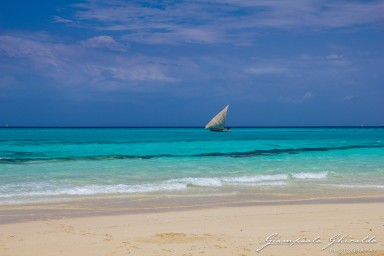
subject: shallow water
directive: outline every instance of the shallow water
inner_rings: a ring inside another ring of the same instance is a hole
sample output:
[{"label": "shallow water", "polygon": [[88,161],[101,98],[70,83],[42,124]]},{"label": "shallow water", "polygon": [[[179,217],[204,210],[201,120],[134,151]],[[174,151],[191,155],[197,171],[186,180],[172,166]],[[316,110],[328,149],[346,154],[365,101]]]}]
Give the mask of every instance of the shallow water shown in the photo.
[{"label": "shallow water", "polygon": [[0,205],[70,201],[82,199],[111,198],[120,199],[124,198],[133,199],[153,197],[224,197],[230,195],[260,199],[268,199],[342,197],[384,193],[384,128],[235,128],[229,133],[217,133],[198,128],[19,128],[0,129]]}]

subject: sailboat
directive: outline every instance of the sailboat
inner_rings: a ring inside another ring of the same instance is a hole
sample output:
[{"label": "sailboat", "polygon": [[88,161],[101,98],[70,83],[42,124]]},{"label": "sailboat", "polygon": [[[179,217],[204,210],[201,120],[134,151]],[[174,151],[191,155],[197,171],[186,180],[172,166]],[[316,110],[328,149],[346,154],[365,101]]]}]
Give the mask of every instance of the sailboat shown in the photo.
[{"label": "sailboat", "polygon": [[206,129],[210,129],[210,131],[223,132],[227,132],[232,131],[228,128],[223,127],[225,126],[227,112],[229,105],[228,105],[223,109],[210,120],[205,127]]}]

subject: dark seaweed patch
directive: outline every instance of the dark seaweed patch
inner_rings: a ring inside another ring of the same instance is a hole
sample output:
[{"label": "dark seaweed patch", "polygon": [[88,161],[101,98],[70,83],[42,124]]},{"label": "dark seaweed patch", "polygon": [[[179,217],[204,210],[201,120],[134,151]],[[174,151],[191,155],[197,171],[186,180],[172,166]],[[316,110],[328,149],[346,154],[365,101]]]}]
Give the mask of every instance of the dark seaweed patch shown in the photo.
[{"label": "dark seaweed patch", "polygon": [[10,164],[31,162],[38,161],[85,161],[122,160],[126,159],[137,160],[144,160],[158,158],[205,157],[221,157],[244,158],[266,156],[274,156],[284,154],[297,154],[311,152],[322,152],[340,150],[348,150],[370,148],[383,148],[384,145],[380,144],[376,145],[356,145],[333,147],[322,147],[312,148],[308,147],[302,148],[292,148],[280,149],[276,148],[267,150],[255,150],[243,152],[211,152],[198,154],[184,155],[165,154],[145,155],[126,155],[122,154],[112,155],[83,156],[69,157],[63,157],[49,158],[41,153],[22,152],[4,151],[0,152],[0,163],[5,164]]}]

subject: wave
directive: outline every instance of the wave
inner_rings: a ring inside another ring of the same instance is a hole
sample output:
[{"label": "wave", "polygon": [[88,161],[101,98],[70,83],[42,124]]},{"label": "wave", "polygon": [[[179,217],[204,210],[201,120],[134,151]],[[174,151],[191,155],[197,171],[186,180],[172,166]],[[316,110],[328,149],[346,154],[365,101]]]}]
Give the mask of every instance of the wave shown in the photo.
[{"label": "wave", "polygon": [[172,179],[166,182],[173,184],[183,184],[187,187],[194,187],[192,186],[201,187],[220,187],[223,185],[221,179],[219,178],[192,178],[190,177],[188,178]]},{"label": "wave", "polygon": [[223,178],[223,181],[227,183],[235,183],[239,184],[244,183],[255,183],[267,181],[277,181],[288,180],[289,177],[288,174],[277,174],[273,175],[261,175],[249,176],[231,177]]},{"label": "wave", "polygon": [[293,173],[291,174],[292,178],[297,179],[326,179],[328,175],[328,172],[313,173],[309,173],[302,172],[298,173]]},{"label": "wave", "polygon": [[[235,177],[191,177],[171,179],[159,182],[140,184],[98,184],[76,185],[66,185],[55,182],[29,182],[14,184],[9,184],[0,186],[0,202],[6,200],[18,198],[30,198],[51,197],[74,196],[88,196],[97,195],[120,194],[127,194],[174,191],[186,190],[192,187],[198,187],[213,188],[227,186],[238,186],[242,187],[253,186],[282,186],[286,185],[290,178],[290,174],[272,174],[268,175],[239,176]],[[315,179],[325,175],[323,173],[317,174],[315,173],[301,173],[301,175]]]},{"label": "wave", "polygon": [[[0,198],[27,197],[50,196],[66,196],[64,195],[75,196],[77,195],[82,196],[104,194],[120,194],[143,193],[163,191],[181,190],[186,188],[186,184],[176,183],[169,183],[154,184],[148,184],[130,185],[126,184],[104,185],[95,185],[95,184],[79,186],[62,186],[50,183],[29,183],[14,185],[0,188]],[[19,190],[14,192],[2,193],[6,190]]]},{"label": "wave", "polygon": [[262,185],[286,185],[285,181],[289,180],[289,174],[277,174],[275,175],[258,175],[250,176],[228,177],[224,177],[202,178],[186,178],[174,179],[167,181],[170,183],[177,183],[186,184],[187,186],[208,187],[219,187],[229,185],[245,186],[250,185],[255,185],[253,186]]},{"label": "wave", "polygon": [[35,161],[89,161],[112,160],[122,160],[126,159],[137,160],[142,160],[158,158],[177,158],[200,157],[221,157],[244,158],[263,156],[274,156],[284,154],[296,154],[312,152],[322,152],[329,151],[361,149],[378,148],[384,148],[384,144],[372,144],[368,145],[352,145],[346,146],[324,147],[315,147],[311,148],[307,147],[301,148],[292,148],[280,149],[276,148],[264,150],[254,150],[242,152],[211,152],[195,154],[164,154],[142,155],[132,155],[122,154],[106,155],[84,156],[49,157],[42,153],[3,151],[0,152],[0,163],[9,164],[14,164]]},{"label": "wave", "polygon": [[365,189],[363,188],[370,189],[368,188],[377,189],[384,189],[384,185],[370,184],[365,185],[357,184],[359,185],[355,184],[354,185],[350,184],[333,184],[333,186],[348,188],[361,188]]}]

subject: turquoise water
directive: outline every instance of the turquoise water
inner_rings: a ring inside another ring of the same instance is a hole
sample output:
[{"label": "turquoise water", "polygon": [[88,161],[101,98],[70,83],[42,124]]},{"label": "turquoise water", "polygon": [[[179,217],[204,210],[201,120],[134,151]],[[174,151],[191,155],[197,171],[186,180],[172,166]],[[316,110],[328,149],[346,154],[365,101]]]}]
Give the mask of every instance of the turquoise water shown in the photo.
[{"label": "turquoise water", "polygon": [[257,198],[266,197],[280,199],[291,197],[316,198],[329,195],[337,196],[360,195],[370,193],[379,194],[384,192],[384,128],[235,128],[231,133],[216,133],[197,128],[20,128],[0,128],[0,205],[66,201],[97,198],[136,198],[150,196],[190,196],[201,197],[213,195],[245,195]]}]

